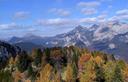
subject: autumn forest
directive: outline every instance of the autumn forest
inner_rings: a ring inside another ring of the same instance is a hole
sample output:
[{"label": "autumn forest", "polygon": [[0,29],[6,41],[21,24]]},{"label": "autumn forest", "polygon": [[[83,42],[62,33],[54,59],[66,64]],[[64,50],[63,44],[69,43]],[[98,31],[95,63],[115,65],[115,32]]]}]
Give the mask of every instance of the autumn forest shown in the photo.
[{"label": "autumn forest", "polygon": [[1,64],[0,77],[0,82],[128,82],[128,64],[121,60],[115,58],[114,55],[108,54],[102,53],[104,52],[94,51],[89,51],[88,49],[75,47],[73,46],[69,46],[71,47],[65,47],[63,48],[59,47],[40,49],[33,49],[31,53],[27,53],[26,51],[23,51],[15,57],[11,57],[6,63]]}]

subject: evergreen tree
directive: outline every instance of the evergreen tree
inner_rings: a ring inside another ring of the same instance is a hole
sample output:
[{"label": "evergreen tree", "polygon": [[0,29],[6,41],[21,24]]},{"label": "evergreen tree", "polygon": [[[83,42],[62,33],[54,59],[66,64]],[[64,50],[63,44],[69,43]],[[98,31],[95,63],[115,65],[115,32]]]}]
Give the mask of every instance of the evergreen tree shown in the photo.
[{"label": "evergreen tree", "polygon": [[47,48],[43,51],[45,52],[47,58],[51,57],[50,56],[50,50],[51,49]]},{"label": "evergreen tree", "polygon": [[14,80],[12,76],[10,71],[8,70],[0,70],[0,82],[14,82]]},{"label": "evergreen tree", "polygon": [[116,60],[113,54],[109,56],[111,57],[109,59],[113,61],[115,61]]},{"label": "evergreen tree", "polygon": [[105,82],[104,73],[103,72],[103,68],[98,66],[98,64],[95,64],[95,68],[96,76],[96,82]]},{"label": "evergreen tree", "polygon": [[122,60],[118,60],[117,62],[118,66],[122,69],[125,69],[126,67],[126,63]]},{"label": "evergreen tree", "polygon": [[79,54],[77,49],[74,49],[73,52],[74,53],[72,57],[72,63],[75,63],[77,65],[78,64]]},{"label": "evergreen tree", "polygon": [[35,49],[33,53],[34,53],[34,61],[33,62],[35,66],[40,66],[42,61],[42,57],[43,55],[41,49]]},{"label": "evergreen tree", "polygon": [[18,56],[17,65],[18,69],[20,72],[24,72],[29,66],[31,64],[31,60],[27,53],[24,51]]},{"label": "evergreen tree", "polygon": [[123,79],[120,67],[117,65],[116,65],[114,73],[113,80],[112,82],[123,82]]},{"label": "evergreen tree", "polygon": [[72,66],[73,72],[73,77],[75,81],[77,78],[78,72],[78,68],[76,64],[74,62]]}]

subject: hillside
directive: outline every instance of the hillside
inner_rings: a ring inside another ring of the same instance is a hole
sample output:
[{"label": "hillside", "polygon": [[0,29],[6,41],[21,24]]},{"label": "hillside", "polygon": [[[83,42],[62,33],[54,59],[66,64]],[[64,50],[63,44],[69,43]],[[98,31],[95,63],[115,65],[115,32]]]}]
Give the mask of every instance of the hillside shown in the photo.
[{"label": "hillside", "polygon": [[104,52],[94,51],[92,52],[85,48],[80,48],[73,46],[69,46],[71,47],[63,47],[65,48],[57,47],[41,49],[33,49],[33,50],[30,55],[30,52],[29,54],[25,51],[23,51],[20,53],[15,57],[10,57],[5,67],[0,70],[0,82],[128,82],[128,64],[122,60],[117,60],[113,55],[102,53]]}]

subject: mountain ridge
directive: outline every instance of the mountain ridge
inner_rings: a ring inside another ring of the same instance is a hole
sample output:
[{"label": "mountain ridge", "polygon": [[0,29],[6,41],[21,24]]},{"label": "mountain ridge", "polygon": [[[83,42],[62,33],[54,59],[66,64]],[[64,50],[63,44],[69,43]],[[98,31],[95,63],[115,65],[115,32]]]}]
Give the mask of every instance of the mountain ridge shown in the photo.
[{"label": "mountain ridge", "polygon": [[[75,46],[81,47],[85,47],[89,48],[93,50],[99,50],[112,54],[116,54],[124,58],[128,57],[127,54],[128,48],[127,50],[128,44],[128,30],[125,28],[128,28],[128,24],[126,23],[115,22],[112,24],[106,24],[98,25],[100,24],[95,24],[87,28],[88,27],[84,27],[80,25],[77,26],[77,27],[70,31],[66,33],[61,34],[51,37],[37,37],[39,36],[32,38],[34,39],[29,39],[24,37],[20,39],[14,40],[12,44],[14,44],[18,42],[22,43],[24,42],[28,42],[32,43],[36,45],[40,45],[44,47],[52,47],[59,46],[61,47],[74,45]],[[127,30],[123,31],[119,29],[124,29],[122,28],[126,29]],[[12,40],[8,41],[11,42],[12,42]]]}]

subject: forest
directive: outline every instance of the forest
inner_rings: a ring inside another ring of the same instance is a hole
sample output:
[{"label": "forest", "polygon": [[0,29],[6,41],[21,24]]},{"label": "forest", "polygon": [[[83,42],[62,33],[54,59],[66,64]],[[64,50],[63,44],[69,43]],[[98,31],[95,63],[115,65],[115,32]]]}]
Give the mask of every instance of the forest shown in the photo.
[{"label": "forest", "polygon": [[71,47],[57,47],[41,49],[33,49],[31,53],[25,52],[27,51],[22,51],[22,52],[16,55],[16,57],[10,57],[6,62],[2,62],[0,63],[4,63],[0,65],[0,82],[128,82],[128,65],[125,61],[120,59],[116,59],[113,54],[107,54],[103,52],[97,51],[91,51],[88,49],[84,48],[80,48],[73,46],[69,46]]}]

